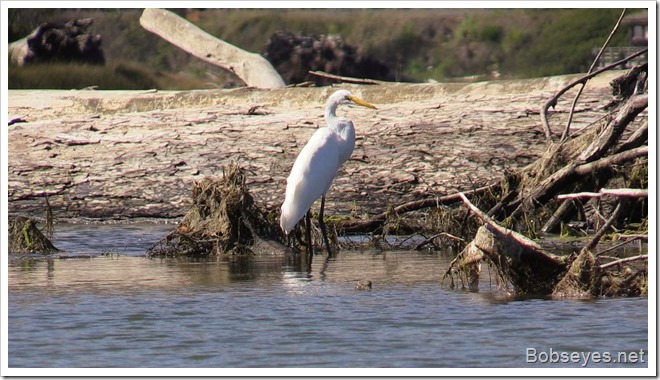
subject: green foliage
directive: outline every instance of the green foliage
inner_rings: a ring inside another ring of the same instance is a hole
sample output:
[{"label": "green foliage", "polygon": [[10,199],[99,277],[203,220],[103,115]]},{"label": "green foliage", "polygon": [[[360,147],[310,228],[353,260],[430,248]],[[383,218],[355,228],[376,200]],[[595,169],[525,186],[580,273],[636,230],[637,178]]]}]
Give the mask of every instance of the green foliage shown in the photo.
[{"label": "green foliage", "polygon": [[34,65],[22,67],[10,66],[8,87],[14,89],[83,89],[89,87],[94,87],[100,90],[134,90],[159,88],[177,89],[181,90],[207,87],[200,80],[180,75],[156,73],[134,62],[126,62],[122,61],[113,64],[104,66],[94,65],[85,65],[69,63],[58,63]]},{"label": "green foliage", "polygon": [[[340,34],[348,44],[389,64],[398,74],[424,81],[428,79],[443,80],[473,75],[487,77],[497,70],[503,78],[521,78],[584,72],[593,61],[592,50],[602,45],[620,15],[621,9],[336,9],[178,9],[173,10],[209,33],[249,51],[260,52],[274,32],[281,30],[311,34]],[[78,68],[75,75],[53,66],[38,68],[10,69],[9,88],[32,86],[39,88],[80,88],[95,84],[102,88],[152,88],[171,89],[222,86],[228,74],[186,53],[142,28],[139,23],[141,9],[9,9],[9,41],[24,37],[44,21],[65,22],[75,18],[91,17],[95,20],[89,32],[103,36],[103,47],[109,68]],[[609,46],[626,46],[629,38],[626,25],[622,25]]]},{"label": "green foliage", "polygon": [[[530,77],[539,76],[544,76],[587,71],[593,60],[592,48],[601,47],[622,11],[618,9],[576,9],[574,10],[559,10],[545,19],[547,21],[539,25],[537,34],[531,39],[528,48],[521,51],[517,59],[517,66],[521,75]],[[609,46],[622,46],[627,44],[627,28],[623,25]]]}]

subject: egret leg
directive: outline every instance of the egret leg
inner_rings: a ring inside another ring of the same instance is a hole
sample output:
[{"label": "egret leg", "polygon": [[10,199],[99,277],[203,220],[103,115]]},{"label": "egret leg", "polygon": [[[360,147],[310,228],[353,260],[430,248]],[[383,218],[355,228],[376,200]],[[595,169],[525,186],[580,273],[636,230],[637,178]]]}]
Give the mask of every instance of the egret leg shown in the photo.
[{"label": "egret leg", "polygon": [[327,251],[329,256],[333,255],[327,234],[325,225],[324,220],[324,213],[325,197],[323,194],[321,198],[321,203],[319,215],[319,223],[322,234]]},{"label": "egret leg", "polygon": [[305,218],[306,232],[305,230],[306,236],[307,251],[308,257],[308,263],[309,261],[311,264],[311,259],[313,254],[313,250],[311,234],[311,210],[307,210],[309,211],[306,214]]}]

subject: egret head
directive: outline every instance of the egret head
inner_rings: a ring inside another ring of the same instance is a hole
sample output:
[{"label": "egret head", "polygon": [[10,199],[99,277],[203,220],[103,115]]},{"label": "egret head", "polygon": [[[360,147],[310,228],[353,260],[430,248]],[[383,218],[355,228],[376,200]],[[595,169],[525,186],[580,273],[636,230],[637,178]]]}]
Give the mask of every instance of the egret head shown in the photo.
[{"label": "egret head", "polygon": [[338,90],[329,97],[327,103],[327,107],[331,108],[335,108],[339,105],[348,105],[355,104],[369,108],[375,109],[377,108],[373,105],[356,96],[352,95],[350,91],[346,90]]}]

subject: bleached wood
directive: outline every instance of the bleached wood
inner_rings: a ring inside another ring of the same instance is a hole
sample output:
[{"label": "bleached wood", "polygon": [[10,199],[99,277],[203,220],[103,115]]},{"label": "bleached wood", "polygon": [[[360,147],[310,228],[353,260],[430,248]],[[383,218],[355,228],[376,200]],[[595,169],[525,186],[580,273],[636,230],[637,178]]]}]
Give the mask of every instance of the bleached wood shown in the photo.
[{"label": "bleached wood", "polygon": [[211,35],[184,19],[169,11],[162,9],[147,8],[143,12],[139,22],[145,29],[161,37],[185,51],[205,61],[231,71],[241,78],[248,86],[260,88],[280,88],[285,86],[281,77],[267,60],[259,54],[248,52],[226,42]]}]

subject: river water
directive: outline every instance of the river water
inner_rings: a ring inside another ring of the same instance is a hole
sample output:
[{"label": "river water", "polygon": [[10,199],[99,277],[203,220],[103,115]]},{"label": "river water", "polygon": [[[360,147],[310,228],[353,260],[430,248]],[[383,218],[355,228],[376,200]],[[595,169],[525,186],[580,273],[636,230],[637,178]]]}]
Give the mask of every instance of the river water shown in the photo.
[{"label": "river water", "polygon": [[[9,368],[34,367],[482,367],[648,367],[648,300],[644,298],[624,298],[590,301],[529,299],[507,300],[485,273],[478,293],[450,289],[439,282],[452,257],[447,253],[393,252],[342,252],[330,261],[316,255],[311,273],[305,272],[297,259],[280,255],[201,261],[145,258],[141,256],[148,246],[166,234],[173,227],[160,225],[56,226],[55,245],[75,255],[98,254],[114,246],[107,256],[34,261],[11,259],[8,280],[8,364]],[[372,291],[355,291],[356,282],[365,279],[373,281]]]}]

